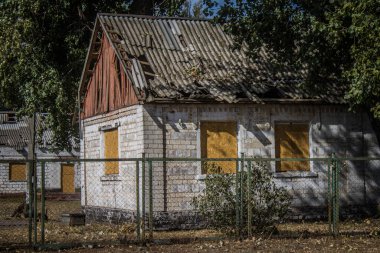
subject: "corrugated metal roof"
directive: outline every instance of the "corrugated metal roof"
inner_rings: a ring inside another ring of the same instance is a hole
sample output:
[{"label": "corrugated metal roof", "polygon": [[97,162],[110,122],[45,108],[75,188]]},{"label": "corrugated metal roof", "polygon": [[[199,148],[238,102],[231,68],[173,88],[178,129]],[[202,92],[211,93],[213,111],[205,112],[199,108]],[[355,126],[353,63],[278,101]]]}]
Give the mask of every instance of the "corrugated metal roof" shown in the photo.
[{"label": "corrugated metal roof", "polygon": [[[27,117],[24,117],[19,119],[10,121],[0,120],[0,146],[11,147],[17,150],[21,150],[27,147],[29,140],[29,128],[28,124],[29,120]],[[53,141],[53,134],[52,130],[48,129],[44,120],[44,114],[37,115],[36,128],[36,148],[41,149],[48,149],[52,147]],[[6,115],[10,114],[14,115],[14,112],[0,112],[0,119],[7,119]],[[74,148],[77,148],[78,145],[73,141],[72,143]]]},{"label": "corrugated metal roof", "polygon": [[129,68],[133,82],[140,94],[147,102],[163,100],[196,100],[217,101],[231,103],[246,101],[259,102],[263,99],[320,99],[326,102],[337,103],[341,94],[338,88],[331,85],[324,95],[315,96],[298,87],[305,77],[305,72],[277,66],[270,61],[270,57],[264,49],[260,51],[258,58],[254,59],[249,58],[244,47],[240,50],[234,49],[234,43],[232,38],[224,32],[222,26],[218,25],[206,20],[200,20],[177,18],[165,18],[128,15],[99,14],[98,19],[102,28],[111,41],[119,56]]}]

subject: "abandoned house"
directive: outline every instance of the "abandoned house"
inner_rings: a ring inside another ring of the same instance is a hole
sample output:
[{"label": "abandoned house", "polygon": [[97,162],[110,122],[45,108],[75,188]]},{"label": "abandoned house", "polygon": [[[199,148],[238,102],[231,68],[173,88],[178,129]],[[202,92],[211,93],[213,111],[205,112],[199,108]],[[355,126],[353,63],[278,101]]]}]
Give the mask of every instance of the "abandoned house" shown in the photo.
[{"label": "abandoned house", "polygon": [[[106,14],[98,14],[82,77],[79,93],[81,104],[81,158],[139,158],[144,152],[146,157],[187,158],[209,158],[238,157],[243,152],[246,157],[297,158],[329,157],[333,152],[340,156],[354,157],[361,156],[380,156],[380,149],[368,115],[364,113],[352,113],[344,103],[342,90],[333,84],[327,85],[321,94],[313,95],[298,87],[306,73],[292,69],[279,68],[271,63],[270,56],[263,49],[255,59],[249,59],[244,48],[235,50],[232,38],[223,31],[222,27],[205,20]],[[82,165],[82,205],[88,219],[118,221],[132,219],[136,209],[135,162],[105,162],[99,163],[87,163]],[[203,190],[205,173],[198,162],[155,162],[153,166],[154,217],[166,227],[187,227],[191,222],[186,218],[192,209],[191,199]],[[327,164],[320,162],[284,162],[270,164],[276,183],[286,188],[293,195],[292,206],[295,212],[301,213],[313,210],[325,212],[327,191]],[[380,165],[378,161],[348,162],[342,171],[341,193],[342,205],[361,206],[379,203],[380,194]],[[235,172],[234,163],[226,162],[218,164],[227,173]]]},{"label": "abandoned house", "polygon": [[[27,164],[21,161],[28,158],[28,142],[30,134],[29,125],[30,120],[27,118],[17,118],[15,112],[4,110],[0,112],[0,195],[6,196],[24,194],[27,190]],[[80,191],[80,174],[79,167],[73,164],[56,162],[46,163],[45,172],[45,186],[48,194],[57,193],[74,194],[76,190]],[[52,131],[46,128],[39,137],[37,135],[36,150],[36,158],[50,159],[71,158],[75,158],[79,156],[78,148],[72,152],[62,151],[52,151]],[[40,114],[37,118],[36,124],[38,128],[44,129],[44,115]],[[40,179],[41,165],[37,162],[37,175]],[[1,160],[16,160],[13,162],[1,162]],[[40,180],[38,180],[38,188],[40,185]]]}]

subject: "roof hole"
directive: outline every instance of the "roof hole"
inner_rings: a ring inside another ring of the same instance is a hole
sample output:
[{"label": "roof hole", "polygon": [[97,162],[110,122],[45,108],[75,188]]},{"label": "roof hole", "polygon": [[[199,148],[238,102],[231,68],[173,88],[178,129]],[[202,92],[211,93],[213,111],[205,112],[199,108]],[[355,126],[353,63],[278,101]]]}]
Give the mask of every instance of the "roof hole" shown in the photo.
[{"label": "roof hole", "polygon": [[178,35],[178,37],[182,46],[185,47],[187,47],[187,45],[182,34]]},{"label": "roof hole", "polygon": [[152,46],[152,39],[151,34],[146,34],[145,39],[145,46],[151,48]]}]

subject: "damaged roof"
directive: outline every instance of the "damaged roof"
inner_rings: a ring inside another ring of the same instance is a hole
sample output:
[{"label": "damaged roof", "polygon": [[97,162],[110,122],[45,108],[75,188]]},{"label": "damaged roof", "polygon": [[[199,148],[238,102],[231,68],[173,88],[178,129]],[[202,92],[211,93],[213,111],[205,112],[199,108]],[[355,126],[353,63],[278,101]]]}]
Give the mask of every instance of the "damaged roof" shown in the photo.
[{"label": "damaged roof", "polygon": [[[272,62],[269,55],[264,50],[260,51],[257,58],[253,59],[249,58],[244,48],[236,50],[232,37],[225,33],[221,25],[215,24],[207,20],[197,20],[193,19],[110,14],[98,14],[97,23],[93,38],[99,36],[102,30],[113,46],[119,59],[123,62],[139,99],[145,102],[174,101],[208,101],[232,103],[243,102],[254,102],[259,103],[271,100],[281,99],[292,101],[308,99],[312,99],[329,103],[342,103],[341,97],[342,89],[331,84],[326,90],[324,94],[313,95],[299,87],[305,78],[305,72],[285,67],[280,67]],[[91,73],[90,64],[86,64],[82,77],[80,93],[85,90],[85,83]],[[90,51],[96,47],[91,46]]]}]

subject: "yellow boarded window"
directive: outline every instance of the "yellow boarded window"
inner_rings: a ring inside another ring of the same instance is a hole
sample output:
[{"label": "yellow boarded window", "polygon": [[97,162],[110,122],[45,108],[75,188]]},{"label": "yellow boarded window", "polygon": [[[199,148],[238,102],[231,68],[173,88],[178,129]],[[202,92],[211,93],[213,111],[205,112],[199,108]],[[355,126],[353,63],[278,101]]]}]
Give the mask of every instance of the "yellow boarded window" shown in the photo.
[{"label": "yellow boarded window", "polygon": [[[201,154],[202,158],[237,158],[237,137],[236,122],[201,122]],[[224,173],[236,173],[236,161],[221,161],[219,162],[210,162],[206,163],[203,167],[203,173],[213,173],[210,169],[211,167],[215,167],[219,169]]]},{"label": "yellow boarded window", "polygon": [[75,193],[75,169],[73,164],[62,164],[61,167],[61,189],[63,193]]},{"label": "yellow boarded window", "polygon": [[[107,158],[118,158],[118,129],[112,129],[114,130],[110,130],[104,131],[104,157]],[[113,161],[111,162],[105,162],[105,174],[118,174],[119,172],[119,165],[118,161]]]},{"label": "yellow boarded window", "polygon": [[[276,158],[309,158],[309,124],[293,123],[275,123],[275,146]],[[277,171],[281,172],[290,171],[304,170],[306,171],[310,170],[309,161],[281,161],[276,163]]]},{"label": "yellow boarded window", "polygon": [[10,163],[9,166],[9,179],[12,181],[25,181],[26,179],[26,164],[24,163]]}]

